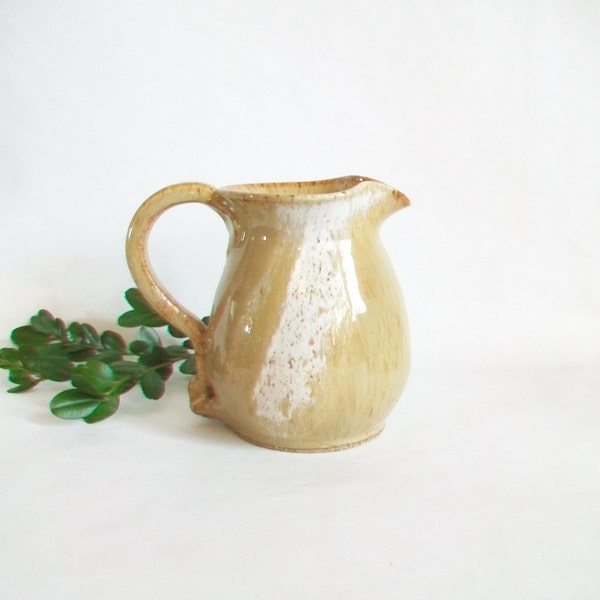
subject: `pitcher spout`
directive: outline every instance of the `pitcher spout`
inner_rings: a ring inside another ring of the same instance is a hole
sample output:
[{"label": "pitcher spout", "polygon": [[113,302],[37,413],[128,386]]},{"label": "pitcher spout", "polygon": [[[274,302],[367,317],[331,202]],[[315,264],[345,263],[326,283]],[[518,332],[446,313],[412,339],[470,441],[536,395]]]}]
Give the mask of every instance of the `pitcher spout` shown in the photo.
[{"label": "pitcher spout", "polygon": [[366,186],[375,199],[374,211],[379,218],[380,222],[384,221],[388,217],[411,204],[407,196],[401,192],[382,182],[377,180],[365,178],[362,178],[362,185]]},{"label": "pitcher spout", "polygon": [[401,192],[393,188],[388,188],[388,194],[390,198],[391,209],[391,213],[395,212],[403,208],[408,207],[411,203],[407,196]]}]

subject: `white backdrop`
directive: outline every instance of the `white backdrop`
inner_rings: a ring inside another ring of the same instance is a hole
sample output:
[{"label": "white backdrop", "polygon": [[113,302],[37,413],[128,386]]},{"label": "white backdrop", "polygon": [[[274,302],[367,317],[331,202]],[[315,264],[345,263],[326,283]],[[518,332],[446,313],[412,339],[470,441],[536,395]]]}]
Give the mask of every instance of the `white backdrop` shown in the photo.
[{"label": "white backdrop", "polygon": [[[144,198],[165,185],[189,180],[221,184],[316,179],[355,174],[378,178],[406,193],[414,204],[385,223],[382,234],[404,290],[410,319],[414,354],[411,380],[382,437],[358,449],[329,455],[288,455],[256,448],[188,411],[184,381],[173,382],[168,397],[153,404],[132,393],[114,418],[95,426],[57,421],[46,409],[52,386],[21,396],[4,395],[1,402],[0,593],[5,598],[373,598],[450,599],[501,598],[589,600],[600,597],[600,119],[600,4],[594,0],[433,1],[383,0],[134,1],[4,0],[0,5],[0,188],[3,283],[0,340],[6,346],[10,331],[43,306],[61,316],[109,327],[126,308],[121,293],[132,284],[124,261],[124,237],[129,220]],[[155,229],[151,249],[157,272],[177,297],[199,314],[207,314],[224,259],[226,232],[217,215],[200,206],[185,206],[169,212]]]}]

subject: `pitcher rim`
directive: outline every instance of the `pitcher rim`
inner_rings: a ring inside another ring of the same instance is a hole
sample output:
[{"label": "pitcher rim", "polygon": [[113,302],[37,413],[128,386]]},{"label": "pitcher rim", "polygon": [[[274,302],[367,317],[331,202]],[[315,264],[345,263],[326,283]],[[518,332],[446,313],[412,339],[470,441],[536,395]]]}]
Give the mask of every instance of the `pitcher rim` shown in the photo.
[{"label": "pitcher rim", "polygon": [[251,199],[258,198],[284,200],[296,200],[300,198],[309,199],[323,199],[339,197],[361,184],[370,182],[386,185],[372,178],[351,175],[334,178],[293,182],[272,182],[230,185],[219,188],[218,192],[228,196]]}]

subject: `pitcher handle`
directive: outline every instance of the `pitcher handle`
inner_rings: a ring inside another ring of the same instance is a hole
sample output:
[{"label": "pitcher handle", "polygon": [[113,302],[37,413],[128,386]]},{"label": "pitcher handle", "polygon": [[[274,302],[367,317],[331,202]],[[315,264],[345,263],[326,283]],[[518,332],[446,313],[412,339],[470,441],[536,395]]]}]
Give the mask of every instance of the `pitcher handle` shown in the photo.
[{"label": "pitcher handle", "polygon": [[209,407],[201,408],[210,395],[204,378],[203,365],[206,348],[207,327],[202,321],[174,299],[159,280],[149,262],[148,249],[148,241],[150,232],[157,219],[168,209],[176,205],[195,202],[209,204],[216,190],[210,185],[199,183],[184,183],[169,186],[157,192],[148,198],[135,213],[128,230],[126,246],[127,261],[133,278],[142,295],[155,311],[169,323],[189,337],[196,354],[196,375],[190,384],[190,393],[193,410],[202,414],[210,412]]}]

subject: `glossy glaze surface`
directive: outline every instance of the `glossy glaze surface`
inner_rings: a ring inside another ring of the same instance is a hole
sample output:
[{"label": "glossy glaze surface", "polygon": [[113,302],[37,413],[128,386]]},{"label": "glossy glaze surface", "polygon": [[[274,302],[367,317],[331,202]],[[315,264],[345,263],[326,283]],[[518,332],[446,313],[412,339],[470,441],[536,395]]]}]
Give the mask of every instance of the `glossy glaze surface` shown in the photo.
[{"label": "glossy glaze surface", "polygon": [[[409,365],[409,346],[404,304],[393,270],[379,240],[378,228],[386,217],[409,203],[405,196],[380,182],[360,177],[346,177],[327,181],[233,186],[217,190],[202,184],[183,184],[164,189],[150,198],[136,213],[128,236],[128,258],[134,279],[144,295],[166,319],[190,335],[196,350],[197,374],[190,384],[190,402],[195,413],[224,420],[242,437],[254,443],[280,449],[300,451],[334,450],[358,444],[378,434],[405,386]],[[204,202],[221,214],[231,233],[225,269],[217,291],[208,328],[187,312],[166,292],[149,267],[146,252],[147,235],[156,219],[167,207],[184,202]]]}]

